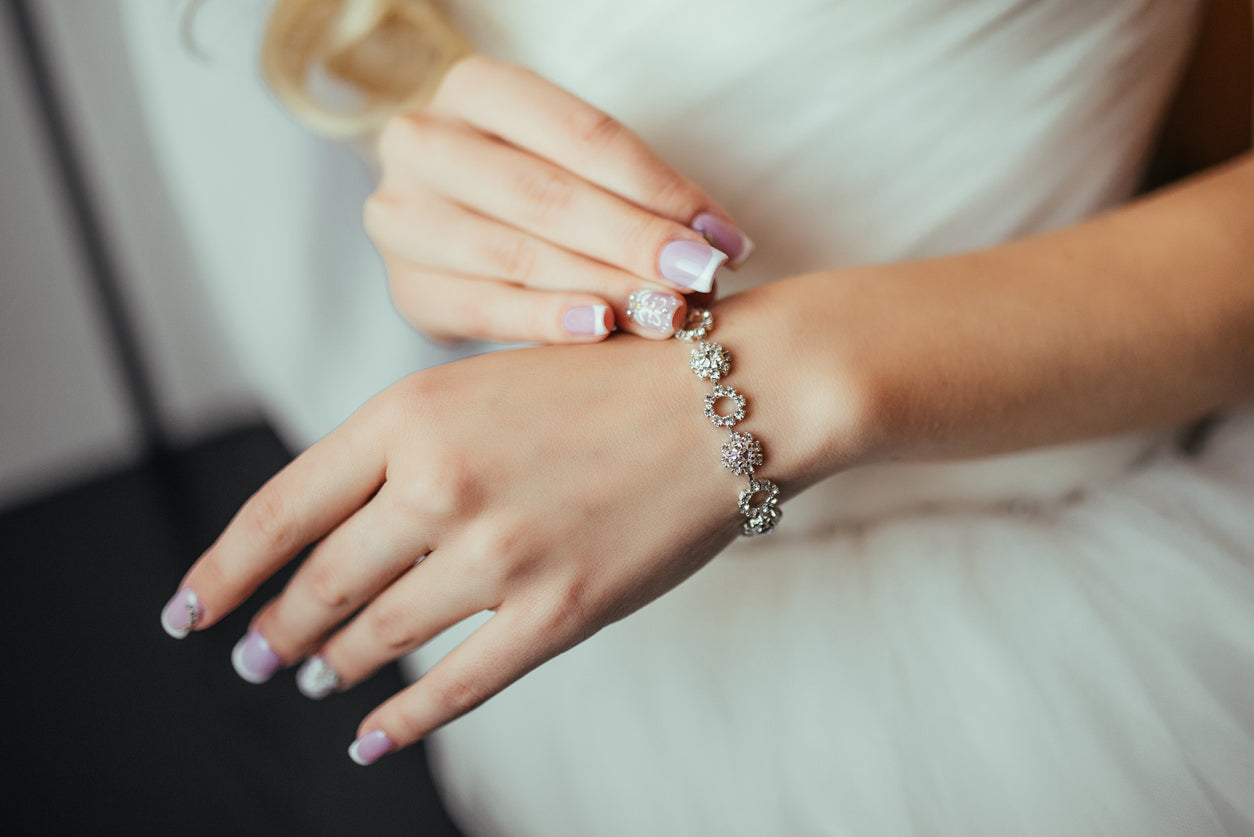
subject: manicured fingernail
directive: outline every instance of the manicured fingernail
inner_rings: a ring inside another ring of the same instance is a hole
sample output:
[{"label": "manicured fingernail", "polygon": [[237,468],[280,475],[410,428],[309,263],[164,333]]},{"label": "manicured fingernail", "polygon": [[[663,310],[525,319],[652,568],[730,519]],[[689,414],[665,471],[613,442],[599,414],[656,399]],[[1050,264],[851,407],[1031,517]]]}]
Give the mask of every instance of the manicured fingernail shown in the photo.
[{"label": "manicured fingernail", "polygon": [[668,243],[662,248],[658,261],[658,269],[662,276],[677,284],[699,292],[709,292],[712,286],[714,274],[718,267],[727,260],[727,255],[703,242],[684,240],[676,240]]},{"label": "manicured fingernail", "polygon": [[703,234],[712,245],[728,255],[728,267],[735,268],[743,264],[752,252],[755,246],[751,239],[728,221],[709,213],[701,213],[692,222],[691,228]]},{"label": "manicured fingernail", "polygon": [[678,312],[682,301],[673,295],[652,290],[638,290],[629,295],[626,308],[628,315],[642,327],[661,333],[672,334],[677,327]]},{"label": "manicured fingernail", "polygon": [[173,638],[182,639],[195,627],[203,612],[203,608],[193,590],[186,587],[180,590],[172,597],[163,610],[161,616],[161,624],[165,631]]},{"label": "manicured fingernail", "polygon": [[610,311],[609,307],[605,305],[587,305],[570,308],[563,314],[562,325],[569,334],[582,336],[589,335],[601,336],[609,333],[610,327],[609,315]]},{"label": "manicured fingernail", "polygon": [[371,764],[393,749],[394,745],[390,738],[381,730],[375,730],[364,735],[353,742],[348,749],[349,756],[358,764],[364,766]]},{"label": "manicured fingernail", "polygon": [[251,683],[258,684],[267,682],[281,666],[281,660],[272,650],[263,636],[257,630],[251,630],[235,645],[231,658],[232,664],[240,677]]},{"label": "manicured fingernail", "polygon": [[305,661],[298,670],[296,680],[299,691],[308,697],[314,699],[320,699],[332,692],[340,689],[342,682],[337,672],[320,656],[314,656]]}]

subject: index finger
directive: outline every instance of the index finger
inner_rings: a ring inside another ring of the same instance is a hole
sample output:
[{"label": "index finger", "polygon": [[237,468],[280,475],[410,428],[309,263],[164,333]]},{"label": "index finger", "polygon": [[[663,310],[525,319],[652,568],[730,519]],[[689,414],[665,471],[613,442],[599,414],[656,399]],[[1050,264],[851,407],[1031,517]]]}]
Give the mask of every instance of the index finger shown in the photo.
[{"label": "index finger", "polygon": [[264,484],[237,512],[230,523],[187,573],[178,591],[162,611],[162,625],[170,635],[180,639],[192,630],[210,626],[243,602],[255,589],[311,543],[321,538],[365,503],[384,482],[387,458],[369,410],[360,410],[337,429],[320,440]]},{"label": "index finger", "polygon": [[752,250],[752,243],[731,221],[730,214],[695,184],[673,169],[631,130],[607,114],[525,68],[498,62],[473,54],[453,65],[427,109],[434,114],[458,119],[546,159],[611,192],[615,193],[643,208],[703,233],[715,247],[729,256],[729,266],[739,266]]}]

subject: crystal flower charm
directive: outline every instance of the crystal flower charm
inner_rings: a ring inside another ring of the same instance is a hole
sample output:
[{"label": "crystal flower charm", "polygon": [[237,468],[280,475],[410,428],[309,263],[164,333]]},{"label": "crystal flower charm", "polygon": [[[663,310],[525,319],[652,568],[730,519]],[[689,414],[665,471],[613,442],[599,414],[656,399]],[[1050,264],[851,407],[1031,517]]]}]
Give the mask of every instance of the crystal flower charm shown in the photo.
[{"label": "crystal flower charm", "polygon": [[715,382],[730,372],[731,356],[720,344],[702,341],[692,350],[689,363],[691,369],[702,379],[709,379]]},{"label": "crystal flower charm", "polygon": [[749,433],[742,433],[732,432],[727,442],[722,445],[720,461],[727,468],[737,475],[752,475],[757,467],[762,466],[764,458],[761,443]]}]

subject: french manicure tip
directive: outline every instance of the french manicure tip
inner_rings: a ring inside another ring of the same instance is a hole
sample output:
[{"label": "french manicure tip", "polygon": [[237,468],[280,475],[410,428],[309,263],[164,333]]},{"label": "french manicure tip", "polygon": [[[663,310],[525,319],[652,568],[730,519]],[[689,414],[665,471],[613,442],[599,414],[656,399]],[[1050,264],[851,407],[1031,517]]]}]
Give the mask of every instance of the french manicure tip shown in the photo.
[{"label": "french manicure tip", "polygon": [[712,252],[709,261],[701,274],[694,282],[692,287],[695,292],[706,293],[712,290],[714,276],[718,268],[728,261],[728,255],[712,247]]},{"label": "french manicure tip", "polygon": [[254,684],[260,684],[269,680],[282,663],[262,635],[257,630],[251,630],[235,646],[231,655],[231,662],[238,675],[247,682]]},{"label": "french manicure tip", "polygon": [[608,305],[593,305],[593,322],[594,334],[597,336],[604,336],[610,332],[606,324],[607,315],[610,309]]},{"label": "french manicure tip", "polygon": [[368,766],[393,749],[393,741],[381,730],[375,730],[360,737],[349,746],[348,753],[351,759],[356,763],[363,766]]},{"label": "french manicure tip", "polygon": [[754,251],[756,246],[753,240],[742,234],[743,242],[743,246],[741,251],[733,262],[729,263],[729,267],[738,267],[742,265]]},{"label": "french manicure tip", "polygon": [[184,639],[196,625],[201,617],[203,609],[196,594],[189,588],[183,588],[172,597],[161,613],[161,623],[163,628],[168,635],[176,639]]}]

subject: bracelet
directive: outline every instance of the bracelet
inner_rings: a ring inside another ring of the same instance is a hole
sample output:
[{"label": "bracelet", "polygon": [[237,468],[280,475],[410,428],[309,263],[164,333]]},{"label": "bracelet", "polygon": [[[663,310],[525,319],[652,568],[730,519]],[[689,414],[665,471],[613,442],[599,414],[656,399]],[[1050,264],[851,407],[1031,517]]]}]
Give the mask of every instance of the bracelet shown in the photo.
[{"label": "bracelet", "polygon": [[[700,379],[713,383],[712,391],[704,397],[704,414],[716,427],[728,429],[729,438],[721,447],[720,463],[737,475],[749,477],[747,487],[739,492],[738,509],[745,519],[741,529],[744,536],[767,534],[773,530],[782,514],[778,506],[780,489],[772,481],[756,478],[754,471],[763,464],[764,458],[761,442],[748,432],[737,432],[734,428],[746,415],[747,399],[733,387],[723,385],[720,381],[730,373],[731,356],[720,344],[704,340],[713,330],[713,316],[707,309],[690,309],[684,327],[675,331],[675,337],[681,341],[698,343],[690,352],[689,366]],[[725,398],[733,405],[731,412],[720,414],[716,409],[716,403]]]}]

